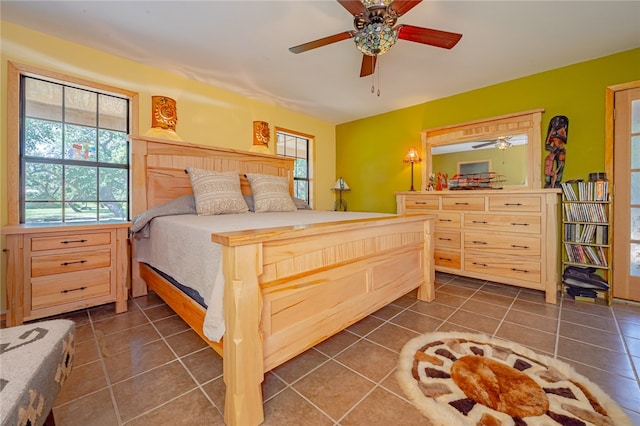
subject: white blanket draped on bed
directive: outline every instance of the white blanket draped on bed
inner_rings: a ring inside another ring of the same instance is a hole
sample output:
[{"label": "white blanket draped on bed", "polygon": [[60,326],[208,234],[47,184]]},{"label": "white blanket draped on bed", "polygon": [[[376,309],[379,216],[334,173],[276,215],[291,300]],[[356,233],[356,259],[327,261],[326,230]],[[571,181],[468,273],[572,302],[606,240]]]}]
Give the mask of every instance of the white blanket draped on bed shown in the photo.
[{"label": "white blanket draped on bed", "polygon": [[151,221],[148,238],[136,240],[136,253],[138,261],[148,264],[172,277],[180,283],[197,291],[208,306],[203,329],[205,336],[213,341],[220,341],[224,333],[223,307],[224,278],[222,272],[221,246],[211,242],[211,234],[215,233],[251,229],[261,229],[282,226],[307,224],[387,216],[389,214],[356,212],[340,212],[304,210],[294,212],[250,213],[208,216],[186,215],[157,217]]}]

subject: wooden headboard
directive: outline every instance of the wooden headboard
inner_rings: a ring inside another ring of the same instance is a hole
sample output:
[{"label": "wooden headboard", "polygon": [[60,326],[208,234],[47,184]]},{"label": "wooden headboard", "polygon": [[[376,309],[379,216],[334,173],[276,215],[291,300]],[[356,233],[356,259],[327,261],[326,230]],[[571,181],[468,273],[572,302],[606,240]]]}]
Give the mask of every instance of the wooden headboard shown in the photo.
[{"label": "wooden headboard", "polygon": [[293,175],[294,159],[272,155],[207,146],[169,140],[157,139],[134,135],[131,139],[132,159],[132,215],[134,216],[150,208],[178,197],[192,193],[190,181],[185,169],[192,167],[223,172],[228,171],[239,171],[242,192],[246,195],[251,194],[250,186],[243,174],[248,173],[257,173],[287,177],[289,181],[289,190],[293,195]]}]

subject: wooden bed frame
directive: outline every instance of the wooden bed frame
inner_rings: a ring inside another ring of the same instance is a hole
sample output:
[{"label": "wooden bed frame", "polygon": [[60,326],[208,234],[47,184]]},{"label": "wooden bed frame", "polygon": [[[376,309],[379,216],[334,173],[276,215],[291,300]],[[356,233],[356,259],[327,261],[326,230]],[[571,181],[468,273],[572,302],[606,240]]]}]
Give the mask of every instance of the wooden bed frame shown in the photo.
[{"label": "wooden bed frame", "polygon": [[[135,261],[135,239],[132,244],[132,293],[134,297],[146,294],[147,287],[155,292],[224,359],[223,370],[226,389],[224,416],[227,425],[258,425],[264,420],[261,384],[265,373],[379,309],[417,287],[419,300],[430,301],[434,298],[433,215],[418,216],[395,216],[384,218],[214,234],[211,241],[223,245],[223,272],[225,277],[224,304],[225,335],[220,343],[210,341],[203,334],[204,309],[146,265]],[[240,173],[243,194],[250,194],[250,187],[243,175],[250,172],[289,177],[293,189],[293,160],[282,157],[143,137],[132,137],[132,208],[134,215],[179,196],[192,193],[189,179],[183,169],[194,167],[220,171],[236,170]]]}]

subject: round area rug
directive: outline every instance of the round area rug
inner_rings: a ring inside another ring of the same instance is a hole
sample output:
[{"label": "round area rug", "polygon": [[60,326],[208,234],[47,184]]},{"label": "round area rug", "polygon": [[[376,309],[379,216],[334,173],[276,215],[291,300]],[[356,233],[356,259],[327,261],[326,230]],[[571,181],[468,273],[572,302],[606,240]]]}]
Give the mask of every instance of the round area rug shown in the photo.
[{"label": "round area rug", "polygon": [[456,425],[561,425],[565,426],[584,425],[610,426],[615,425],[632,425],[631,420],[613,400],[599,388],[564,362],[538,354],[520,345],[478,334],[447,332],[434,332],[419,336],[406,343],[400,354],[397,375],[398,382],[412,403],[435,425],[451,426]]}]

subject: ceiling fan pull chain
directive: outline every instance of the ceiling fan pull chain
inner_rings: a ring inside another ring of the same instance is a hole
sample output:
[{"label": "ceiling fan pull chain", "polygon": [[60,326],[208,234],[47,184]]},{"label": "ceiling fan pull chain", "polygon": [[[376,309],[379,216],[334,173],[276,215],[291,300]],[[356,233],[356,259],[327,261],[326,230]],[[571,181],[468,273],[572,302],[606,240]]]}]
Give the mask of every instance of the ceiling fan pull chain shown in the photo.
[{"label": "ceiling fan pull chain", "polygon": [[379,98],[380,94],[380,67],[381,61],[376,61],[377,72],[378,86],[377,95]]},{"label": "ceiling fan pull chain", "polygon": [[373,68],[372,70],[371,77],[372,81],[371,92],[373,94],[375,90],[375,65],[374,58],[375,57],[371,56],[372,60],[371,58]]}]

